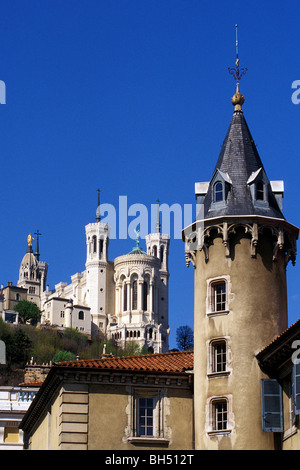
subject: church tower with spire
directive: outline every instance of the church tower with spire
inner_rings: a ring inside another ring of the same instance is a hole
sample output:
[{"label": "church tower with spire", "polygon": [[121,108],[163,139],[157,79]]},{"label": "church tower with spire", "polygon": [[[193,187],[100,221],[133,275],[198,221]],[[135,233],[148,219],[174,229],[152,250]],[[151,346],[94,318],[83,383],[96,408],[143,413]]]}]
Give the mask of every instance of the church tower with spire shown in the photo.
[{"label": "church tower with spire", "polygon": [[183,231],[186,261],[194,266],[194,331],[195,335],[194,346],[195,448],[215,450],[274,449],[273,433],[263,432],[260,419],[261,401],[260,379],[264,377],[255,355],[288,326],[287,309],[286,269],[289,262],[295,263],[298,229],[287,221],[282,212],[283,183],[279,181],[270,181],[257,150],[245,119],[242,108],[245,98],[240,92],[239,81],[242,75],[237,54],[236,67],[233,71],[237,83],[236,92],[232,98],[234,112],[210,182],[196,183],[195,188],[198,210],[197,220]]},{"label": "church tower with spire", "polygon": [[106,327],[108,308],[107,303],[108,299],[107,284],[107,280],[110,269],[110,265],[108,261],[108,251],[110,228],[107,224],[101,222],[100,205],[100,190],[98,190],[98,201],[96,213],[96,219],[94,223],[90,223],[85,227],[86,235],[87,254],[86,259],[86,296],[85,303],[89,306],[92,320],[92,333],[99,331],[105,331]]},{"label": "church tower with spire", "polygon": [[41,308],[41,297],[46,288],[46,283],[48,267],[48,263],[40,261],[39,244],[39,239],[40,233],[37,229],[36,236],[36,249],[34,254],[33,251],[33,238],[30,232],[28,236],[27,241],[27,250],[21,262],[19,272],[19,278],[16,286],[27,289],[27,300],[31,301]]}]

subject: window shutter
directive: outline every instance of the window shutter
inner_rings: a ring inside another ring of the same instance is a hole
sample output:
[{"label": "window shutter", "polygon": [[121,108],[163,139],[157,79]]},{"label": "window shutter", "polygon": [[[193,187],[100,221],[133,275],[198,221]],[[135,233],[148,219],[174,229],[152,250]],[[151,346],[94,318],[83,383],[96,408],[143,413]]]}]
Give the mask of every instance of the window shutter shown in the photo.
[{"label": "window shutter", "polygon": [[300,414],[300,363],[294,363],[293,365],[292,380],[292,388],[293,402],[293,406],[294,416]]},{"label": "window shutter", "polygon": [[283,424],[282,401],[282,390],[280,385],[276,379],[262,379],[261,383],[262,403],[262,430],[265,432],[283,432]]}]

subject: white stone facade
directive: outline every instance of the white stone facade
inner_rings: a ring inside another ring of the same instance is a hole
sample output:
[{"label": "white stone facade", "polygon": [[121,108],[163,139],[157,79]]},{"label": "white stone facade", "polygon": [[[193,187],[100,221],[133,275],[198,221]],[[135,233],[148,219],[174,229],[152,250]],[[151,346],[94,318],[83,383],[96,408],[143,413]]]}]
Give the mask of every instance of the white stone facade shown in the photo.
[{"label": "white stone facade", "polygon": [[38,298],[34,300],[42,311],[41,324],[54,325],[60,328],[74,328],[88,335],[98,335],[112,339],[124,347],[127,341],[134,341],[148,350],[155,353],[168,351],[169,326],[168,321],[168,257],[170,236],[156,232],[146,236],[146,253],[138,245],[129,253],[118,257],[113,261],[109,261],[108,254],[110,227],[97,217],[96,222],[88,224],[85,228],[87,249],[85,271],[72,275],[70,284],[62,282],[58,283],[52,291],[45,287],[47,271],[47,265],[37,260],[30,246],[21,263],[18,285],[35,291]]}]

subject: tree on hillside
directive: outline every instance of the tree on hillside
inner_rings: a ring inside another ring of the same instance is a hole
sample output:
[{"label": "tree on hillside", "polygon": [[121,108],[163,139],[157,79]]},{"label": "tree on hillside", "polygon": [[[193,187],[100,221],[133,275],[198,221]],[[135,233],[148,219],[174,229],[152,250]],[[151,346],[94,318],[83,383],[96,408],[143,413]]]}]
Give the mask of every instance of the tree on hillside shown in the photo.
[{"label": "tree on hillside", "polygon": [[178,349],[184,351],[193,349],[194,340],[194,336],[192,328],[186,325],[185,326],[181,326],[176,329],[176,341]]},{"label": "tree on hillside", "polygon": [[22,300],[15,305],[14,310],[19,313],[19,322],[22,323],[29,323],[35,325],[36,325],[39,320],[41,316],[41,314],[40,310],[37,306],[36,304],[27,300]]}]

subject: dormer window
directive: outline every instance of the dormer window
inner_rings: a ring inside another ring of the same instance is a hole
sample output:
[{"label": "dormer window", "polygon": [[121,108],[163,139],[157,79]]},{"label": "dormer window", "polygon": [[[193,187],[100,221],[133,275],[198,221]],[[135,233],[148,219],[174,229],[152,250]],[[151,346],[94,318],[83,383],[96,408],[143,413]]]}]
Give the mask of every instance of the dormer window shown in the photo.
[{"label": "dormer window", "polygon": [[211,192],[211,208],[208,210],[221,209],[226,206],[226,202],[232,183],[229,175],[223,172],[218,169],[216,169],[215,173],[212,179],[210,184]]},{"label": "dormer window", "polygon": [[265,199],[265,186],[263,182],[261,180],[256,183],[256,200],[260,201],[264,201]]},{"label": "dormer window", "polygon": [[224,197],[224,192],[223,183],[219,181],[215,183],[214,188],[214,202],[219,202],[223,201]]},{"label": "dormer window", "polygon": [[268,179],[262,167],[260,169],[252,173],[249,178],[247,182],[248,183],[253,202],[254,208],[262,208],[266,209],[269,207],[268,198]]}]

